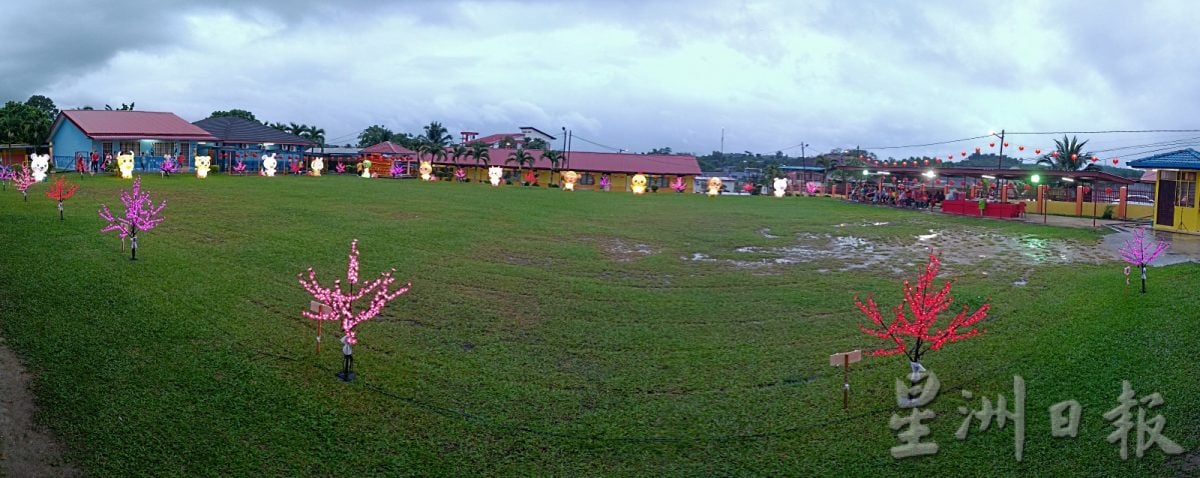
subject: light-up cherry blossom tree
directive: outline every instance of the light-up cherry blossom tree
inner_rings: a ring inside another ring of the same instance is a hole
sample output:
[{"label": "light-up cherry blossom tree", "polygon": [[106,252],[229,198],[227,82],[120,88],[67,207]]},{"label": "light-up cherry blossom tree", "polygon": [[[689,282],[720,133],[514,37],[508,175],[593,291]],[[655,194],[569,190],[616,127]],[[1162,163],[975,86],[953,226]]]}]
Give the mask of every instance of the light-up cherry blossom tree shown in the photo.
[{"label": "light-up cherry blossom tree", "polygon": [[21,169],[13,175],[12,180],[17,190],[22,193],[24,201],[28,201],[27,191],[29,187],[37,182],[37,180],[26,165],[22,165]]},{"label": "light-up cherry blossom tree", "polygon": [[176,172],[178,168],[175,158],[171,155],[165,155],[164,159],[160,165],[160,174],[164,177],[169,177],[169,175]]},{"label": "light-up cherry blossom tree", "polygon": [[1138,227],[1133,230],[1131,237],[1119,251],[1121,257],[1124,261],[1139,267],[1141,279],[1141,293],[1146,293],[1147,266],[1169,247],[1168,243],[1155,239],[1153,245],[1146,243],[1146,228]]},{"label": "light-up cherry blossom tree", "polygon": [[0,165],[0,190],[6,190],[7,185],[8,181],[13,180],[15,176],[15,172],[10,168],[6,166]]},{"label": "light-up cherry blossom tree", "polygon": [[[350,346],[358,343],[355,328],[358,324],[375,318],[387,303],[408,292],[411,286],[411,282],[394,290],[389,290],[395,279],[392,274],[395,269],[381,273],[380,277],[369,281],[360,282],[357,244],[358,240],[354,239],[351,244],[351,249],[348,262],[347,281],[350,287],[349,291],[343,291],[341,279],[336,279],[330,288],[322,287],[317,279],[315,271],[310,267],[307,271],[307,279],[302,272],[298,280],[302,287],[318,302],[328,307],[322,311],[303,311],[302,316],[314,320],[339,320],[344,334],[343,341],[345,358],[343,370],[338,376],[347,382],[352,379],[351,367],[352,361]],[[369,296],[371,297],[365,308],[354,311],[354,302]]]},{"label": "light-up cherry blossom tree", "polygon": [[65,180],[64,176],[58,175],[54,184],[46,193],[46,196],[57,201],[57,208],[60,214],[60,220],[64,220],[64,201],[72,197],[78,188],[78,185],[72,185]]},{"label": "light-up cherry blossom tree", "polygon": [[102,204],[98,214],[109,223],[102,229],[101,233],[116,231],[122,240],[129,236],[131,242],[131,260],[136,260],[137,236],[139,231],[147,231],[152,229],[165,219],[158,214],[166,207],[166,200],[162,201],[158,206],[154,206],[149,194],[140,190],[140,175],[135,180],[130,191],[122,191],[120,198],[125,207],[125,216],[114,216],[106,205]]},{"label": "light-up cherry blossom tree", "polygon": [[246,164],[239,158],[235,164],[232,169],[233,172],[239,175],[244,175],[246,168]]},{"label": "light-up cherry blossom tree", "polygon": [[951,294],[952,282],[944,282],[940,290],[933,289],[933,282],[940,268],[940,259],[931,250],[925,272],[920,275],[914,288],[907,279],[903,283],[904,301],[894,309],[895,316],[891,322],[886,322],[870,294],[864,304],[855,295],[855,304],[874,324],[876,328],[868,328],[860,323],[860,330],[867,334],[893,343],[870,353],[875,356],[902,354],[908,357],[912,373],[911,378],[915,383],[924,367],[919,362],[926,352],[939,349],[948,343],[971,338],[983,333],[981,329],[971,328],[987,315],[990,305],[984,304],[974,312],[969,314],[967,305],[942,328],[934,328],[940,313],[948,309],[953,301]]}]

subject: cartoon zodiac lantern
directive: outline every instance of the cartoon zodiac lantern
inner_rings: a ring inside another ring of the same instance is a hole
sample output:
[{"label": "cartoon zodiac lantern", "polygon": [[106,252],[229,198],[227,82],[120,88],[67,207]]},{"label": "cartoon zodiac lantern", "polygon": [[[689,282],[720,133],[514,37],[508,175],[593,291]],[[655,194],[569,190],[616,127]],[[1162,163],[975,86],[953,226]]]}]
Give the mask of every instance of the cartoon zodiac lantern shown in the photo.
[{"label": "cartoon zodiac lantern", "polygon": [[321,176],[321,171],[324,167],[323,158],[318,157],[313,159],[311,163],[312,176]]},{"label": "cartoon zodiac lantern", "polygon": [[431,181],[432,166],[430,161],[421,161],[419,165],[419,169],[420,177],[423,181]]},{"label": "cartoon zodiac lantern", "polygon": [[645,175],[640,173],[633,176],[631,180],[631,187],[633,194],[640,195],[644,193],[646,189],[647,183],[647,179]]},{"label": "cartoon zodiac lantern", "polygon": [[720,193],[722,186],[722,182],[720,178],[716,177],[710,177],[707,182],[707,196],[716,196]]},{"label": "cartoon zodiac lantern", "polygon": [[788,178],[773,178],[773,188],[775,197],[784,197],[788,184]]},{"label": "cartoon zodiac lantern", "polygon": [[573,191],[575,185],[578,180],[579,176],[576,172],[572,171],[567,171],[562,174],[563,183],[562,187],[564,191]]},{"label": "cartoon zodiac lantern", "polygon": [[122,153],[117,156],[116,160],[119,173],[122,179],[131,179],[134,166],[134,156],[132,152],[127,153]]},{"label": "cartoon zodiac lantern", "polygon": [[501,167],[491,166],[488,171],[489,180],[492,186],[499,186],[503,175],[503,171]]},{"label": "cartoon zodiac lantern", "polygon": [[262,165],[263,168],[262,171],[265,176],[272,177],[275,175],[277,168],[277,161],[275,152],[270,154],[265,154],[261,157],[263,158]]},{"label": "cartoon zodiac lantern", "polygon": [[200,179],[206,178],[210,169],[211,161],[211,156],[195,156],[196,177]]},{"label": "cartoon zodiac lantern", "polygon": [[[39,154],[33,154],[30,156],[31,164],[30,168],[32,172],[33,178],[36,182],[41,182],[47,180],[47,173],[49,166],[49,154],[37,155]],[[132,163],[132,155],[131,158],[131,165]]]}]

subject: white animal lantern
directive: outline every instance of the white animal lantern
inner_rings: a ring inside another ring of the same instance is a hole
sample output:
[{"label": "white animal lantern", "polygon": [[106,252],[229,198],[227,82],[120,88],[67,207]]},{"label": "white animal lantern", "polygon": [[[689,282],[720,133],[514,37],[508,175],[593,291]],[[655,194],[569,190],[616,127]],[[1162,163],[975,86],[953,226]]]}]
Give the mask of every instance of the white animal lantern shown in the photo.
[{"label": "white animal lantern", "polygon": [[785,195],[789,180],[786,178],[773,178],[773,184],[774,196],[782,198]]},{"label": "white animal lantern", "polygon": [[196,177],[200,179],[205,179],[211,167],[211,156],[195,156],[195,169]]},{"label": "white animal lantern", "polygon": [[47,173],[49,166],[49,154],[39,155],[33,153],[30,157],[31,161],[31,169],[33,177],[37,182],[41,182],[47,180]]},{"label": "white animal lantern", "polygon": [[575,185],[579,178],[578,172],[570,171],[565,172],[561,175],[563,180],[562,189],[565,191],[573,191]]},{"label": "white animal lantern", "polygon": [[323,158],[318,157],[313,159],[311,163],[312,176],[321,176],[321,171],[324,167]]},{"label": "white animal lantern", "polygon": [[132,173],[134,166],[134,154],[131,152],[127,153],[121,153],[117,155],[116,162],[118,171],[122,179],[132,179]]},{"label": "white animal lantern", "polygon": [[500,185],[503,174],[502,168],[493,166],[488,168],[488,174],[491,185],[495,187]]},{"label": "white animal lantern", "polygon": [[274,177],[277,167],[276,153],[272,153],[263,155],[262,168],[264,174],[269,177]]}]

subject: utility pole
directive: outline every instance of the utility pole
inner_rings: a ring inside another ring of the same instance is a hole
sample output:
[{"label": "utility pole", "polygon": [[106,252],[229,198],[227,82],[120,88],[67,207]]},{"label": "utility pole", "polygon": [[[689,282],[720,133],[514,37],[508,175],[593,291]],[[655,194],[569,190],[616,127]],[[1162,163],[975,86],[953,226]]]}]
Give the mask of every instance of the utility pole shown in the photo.
[{"label": "utility pole", "polygon": [[721,128],[720,145],[720,151],[722,158],[724,153],[725,137],[725,128],[723,127]]},{"label": "utility pole", "polygon": [[806,165],[806,158],[805,149],[808,145],[801,141],[800,146],[802,150],[802,165],[801,174],[802,182],[807,181],[806,176],[807,176]]}]

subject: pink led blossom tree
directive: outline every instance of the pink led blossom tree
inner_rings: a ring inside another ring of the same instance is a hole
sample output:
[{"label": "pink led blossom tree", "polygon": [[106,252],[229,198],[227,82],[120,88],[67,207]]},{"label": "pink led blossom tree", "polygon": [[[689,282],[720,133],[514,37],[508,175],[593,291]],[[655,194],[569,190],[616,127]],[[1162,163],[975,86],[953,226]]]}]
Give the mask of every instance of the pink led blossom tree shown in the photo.
[{"label": "pink led blossom tree", "polygon": [[0,165],[0,190],[6,190],[7,182],[14,179],[15,175],[14,171],[10,168],[6,166]]},{"label": "pink led blossom tree", "polygon": [[671,188],[678,193],[682,193],[685,191],[686,187],[683,176],[677,176],[675,180],[670,184]]},{"label": "pink led blossom tree", "polygon": [[72,197],[78,188],[78,185],[72,185],[65,180],[64,176],[58,174],[55,184],[46,192],[46,196],[57,201],[57,207],[60,214],[60,220],[64,220],[64,201]]},{"label": "pink led blossom tree", "polygon": [[[408,292],[412,282],[394,290],[389,290],[395,279],[392,275],[394,269],[381,273],[379,278],[360,283],[357,244],[357,238],[351,244],[347,274],[347,281],[350,286],[350,291],[343,291],[341,279],[334,280],[332,287],[327,288],[320,285],[311,266],[307,271],[307,279],[302,272],[298,280],[302,287],[318,302],[328,307],[325,312],[303,311],[302,316],[314,320],[339,320],[344,334],[343,338],[345,359],[343,371],[338,375],[342,380],[349,381],[353,378],[351,367],[352,362],[350,346],[357,343],[355,327],[359,324],[376,317],[387,303]],[[356,312],[353,307],[354,302],[371,295],[368,305]],[[357,292],[354,285],[359,285]]]},{"label": "pink led blossom tree", "polygon": [[161,202],[158,206],[154,206],[149,194],[140,190],[140,176],[135,179],[131,191],[122,191],[120,198],[126,209],[124,216],[114,216],[106,205],[102,204],[98,214],[109,223],[102,229],[101,233],[116,231],[122,240],[128,236],[131,240],[131,260],[136,260],[137,238],[137,232],[151,230],[164,220],[158,215],[166,207],[166,201]]},{"label": "pink led blossom tree", "polygon": [[951,294],[952,282],[944,282],[940,290],[933,289],[933,281],[940,268],[940,259],[931,251],[926,269],[919,277],[915,289],[907,279],[903,283],[904,301],[894,309],[894,320],[886,322],[870,294],[864,304],[855,295],[855,304],[874,324],[875,328],[868,328],[860,323],[860,330],[867,334],[891,343],[891,345],[871,352],[875,357],[902,354],[908,357],[912,373],[910,377],[914,382],[919,379],[918,373],[925,370],[919,361],[927,351],[939,349],[948,343],[971,338],[983,333],[981,329],[970,328],[986,317],[991,305],[985,304],[969,315],[967,305],[941,329],[934,328],[940,313],[948,309],[953,301]]},{"label": "pink led blossom tree", "polygon": [[289,163],[289,171],[293,174],[301,174],[302,162],[298,161],[293,161]]},{"label": "pink led blossom tree", "polygon": [[164,159],[160,165],[160,174],[164,177],[169,177],[171,174],[176,172],[178,168],[175,158],[170,155],[166,155]]},{"label": "pink led blossom tree", "polygon": [[1141,280],[1141,293],[1146,293],[1147,266],[1156,258],[1169,247],[1169,244],[1155,239],[1153,246],[1147,243],[1145,238],[1146,228],[1142,227],[1138,227],[1133,230],[1131,239],[1126,241],[1125,245],[1121,248],[1119,252],[1122,259],[1130,264],[1138,266],[1140,270]]},{"label": "pink led blossom tree", "polygon": [[338,162],[335,166],[335,171],[339,174],[341,174],[345,173],[346,168],[344,163]]},{"label": "pink led blossom tree", "polygon": [[28,201],[27,191],[29,187],[37,182],[28,167],[24,165],[22,165],[21,169],[13,175],[12,179],[16,189],[22,193],[24,201]]},{"label": "pink led blossom tree", "polygon": [[244,175],[246,170],[246,166],[244,162],[239,158],[232,169],[236,174],[240,175]]},{"label": "pink led blossom tree", "polygon": [[394,178],[404,175],[405,171],[405,165],[398,163],[394,164],[390,171],[391,176]]}]

